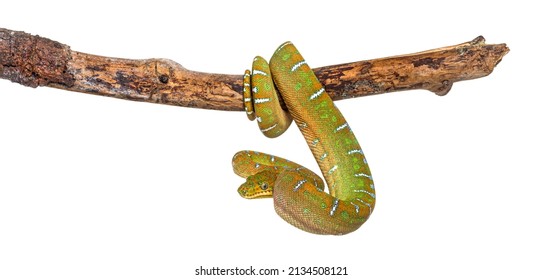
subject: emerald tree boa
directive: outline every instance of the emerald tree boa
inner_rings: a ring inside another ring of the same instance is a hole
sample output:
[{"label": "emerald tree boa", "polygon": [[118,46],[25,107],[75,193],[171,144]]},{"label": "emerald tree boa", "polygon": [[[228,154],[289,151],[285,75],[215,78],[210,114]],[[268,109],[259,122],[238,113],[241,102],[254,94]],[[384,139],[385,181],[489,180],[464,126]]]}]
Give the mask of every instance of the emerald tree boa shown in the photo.
[{"label": "emerald tree boa", "polygon": [[[268,63],[261,57],[256,57],[253,62],[252,71],[246,70],[244,77],[244,102],[247,115],[250,120],[257,120],[260,130],[268,137],[276,137],[286,131],[293,119],[301,131],[325,179],[329,192],[325,192],[325,184],[320,177],[305,167],[285,159],[271,155],[252,151],[240,151],[233,156],[233,168],[236,174],[246,178],[246,182],[239,187],[238,192],[244,198],[273,197],[275,210],[285,221],[305,231],[318,234],[327,234],[342,235],[358,229],[369,217],[375,205],[375,190],[370,170],[363,152],[355,136],[341,113],[336,107],[311,69],[291,42],[286,42],[277,49]],[[281,99],[287,107],[287,112],[281,107]]]}]

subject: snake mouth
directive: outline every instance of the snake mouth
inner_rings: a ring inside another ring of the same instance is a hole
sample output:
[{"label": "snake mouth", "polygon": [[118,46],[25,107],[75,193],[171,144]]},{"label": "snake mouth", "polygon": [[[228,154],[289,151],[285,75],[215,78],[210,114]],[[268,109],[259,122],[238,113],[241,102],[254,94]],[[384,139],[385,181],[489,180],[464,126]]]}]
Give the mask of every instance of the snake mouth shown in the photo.
[{"label": "snake mouth", "polygon": [[270,191],[257,191],[253,189],[253,187],[242,185],[237,190],[241,197],[248,199],[250,199],[269,198],[273,196],[273,193]]}]

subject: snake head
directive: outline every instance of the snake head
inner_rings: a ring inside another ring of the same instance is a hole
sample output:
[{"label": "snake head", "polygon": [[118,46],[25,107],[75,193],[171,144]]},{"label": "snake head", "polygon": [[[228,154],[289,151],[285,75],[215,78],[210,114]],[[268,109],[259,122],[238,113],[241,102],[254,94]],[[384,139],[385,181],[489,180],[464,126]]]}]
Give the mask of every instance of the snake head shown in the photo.
[{"label": "snake head", "polygon": [[266,171],[262,171],[255,174],[247,177],[246,182],[241,185],[238,189],[238,193],[244,198],[250,199],[257,198],[269,198],[273,196],[273,188],[275,181],[277,177],[277,173],[267,170]]}]

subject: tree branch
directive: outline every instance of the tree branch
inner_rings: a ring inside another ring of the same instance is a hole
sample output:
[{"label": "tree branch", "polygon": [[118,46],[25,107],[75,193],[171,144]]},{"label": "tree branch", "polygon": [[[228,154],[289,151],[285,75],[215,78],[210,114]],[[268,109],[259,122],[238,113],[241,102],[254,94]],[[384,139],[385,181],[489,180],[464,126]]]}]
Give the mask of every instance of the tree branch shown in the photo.
[{"label": "tree branch", "polygon": [[[69,46],[41,37],[0,28],[0,77],[29,87],[46,86],[67,90],[118,98],[179,106],[221,110],[243,110],[242,93],[242,75],[213,74],[191,71],[168,59],[155,59],[135,60],[105,57],[72,51]],[[486,45],[484,37],[480,36],[469,42],[412,54],[322,67],[314,69],[317,76],[333,99],[337,100],[403,90],[418,89],[427,89],[439,95],[446,95],[454,82],[478,78],[489,75],[502,58],[509,50],[505,44]]]}]

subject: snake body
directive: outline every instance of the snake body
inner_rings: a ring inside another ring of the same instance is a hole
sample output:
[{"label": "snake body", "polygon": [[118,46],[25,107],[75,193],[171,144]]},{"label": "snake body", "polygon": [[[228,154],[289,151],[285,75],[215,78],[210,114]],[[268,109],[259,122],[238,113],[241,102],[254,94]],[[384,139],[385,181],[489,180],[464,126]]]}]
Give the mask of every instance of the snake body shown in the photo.
[{"label": "snake body", "polygon": [[[375,205],[375,192],[372,177],[366,159],[358,142],[342,114],[336,107],[311,69],[291,42],[286,42],[277,49],[268,63],[261,56],[254,59],[252,72],[247,71],[244,80],[244,99],[248,119],[257,119],[261,131],[268,137],[277,137],[287,129],[293,119],[303,135],[324,177],[330,193],[324,191],[325,185],[321,178],[307,168],[285,159],[271,155],[252,151],[240,151],[233,156],[233,166],[235,173],[248,179],[237,189],[241,196],[247,198],[273,197],[275,211],[286,221],[301,229],[312,233],[342,235],[358,229],[369,217]],[[288,110],[283,110],[281,106],[281,97]]]}]

